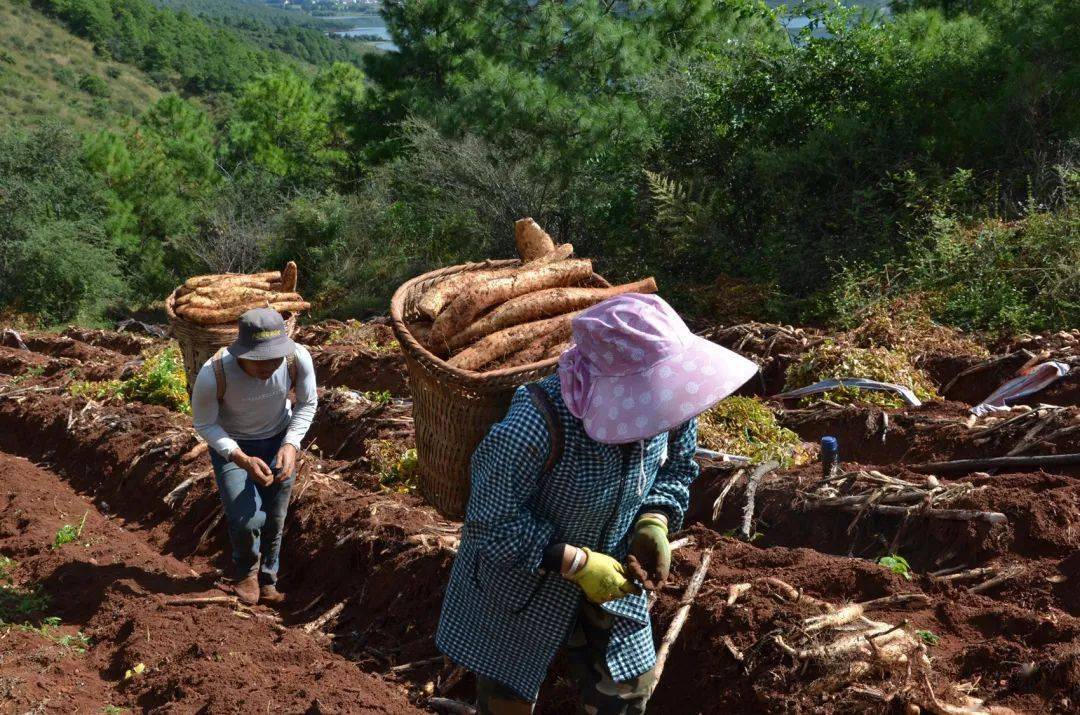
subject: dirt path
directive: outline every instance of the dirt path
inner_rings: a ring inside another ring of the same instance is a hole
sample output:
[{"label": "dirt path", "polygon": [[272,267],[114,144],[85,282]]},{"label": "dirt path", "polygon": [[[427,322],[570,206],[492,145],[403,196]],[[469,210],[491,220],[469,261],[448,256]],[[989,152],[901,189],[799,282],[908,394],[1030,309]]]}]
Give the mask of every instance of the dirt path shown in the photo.
[{"label": "dirt path", "polygon": [[[158,553],[138,530],[128,530],[101,505],[95,505],[58,476],[21,458],[0,453],[0,553],[6,558],[4,571],[11,579],[0,602],[10,620],[25,621],[32,630],[3,628],[0,666],[0,712],[100,713],[110,706],[148,712],[279,713],[320,712],[415,713],[402,690],[360,670],[354,663],[334,654],[301,629],[283,627],[274,611],[262,608],[240,610],[227,605],[169,605],[177,598],[225,596],[215,587],[213,571],[196,572],[181,560]],[[55,546],[63,529],[72,536],[71,542]],[[142,673],[125,678],[125,673],[142,664]],[[48,618],[59,619],[59,625],[49,626]]]}]

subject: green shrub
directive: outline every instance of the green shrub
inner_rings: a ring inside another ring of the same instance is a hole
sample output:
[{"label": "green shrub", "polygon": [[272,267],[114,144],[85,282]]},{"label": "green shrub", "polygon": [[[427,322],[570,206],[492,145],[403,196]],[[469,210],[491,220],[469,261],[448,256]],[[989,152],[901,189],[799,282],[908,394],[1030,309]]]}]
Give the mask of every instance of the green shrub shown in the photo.
[{"label": "green shrub", "polygon": [[110,93],[110,89],[107,83],[101,78],[96,75],[88,74],[83,74],[78,81],[78,88],[94,97],[107,97]]},{"label": "green shrub", "polygon": [[120,382],[119,395],[126,400],[136,400],[149,404],[161,405],[188,414],[190,410],[186,376],[179,348],[172,345],[156,352],[144,353],[142,363],[131,378]]}]

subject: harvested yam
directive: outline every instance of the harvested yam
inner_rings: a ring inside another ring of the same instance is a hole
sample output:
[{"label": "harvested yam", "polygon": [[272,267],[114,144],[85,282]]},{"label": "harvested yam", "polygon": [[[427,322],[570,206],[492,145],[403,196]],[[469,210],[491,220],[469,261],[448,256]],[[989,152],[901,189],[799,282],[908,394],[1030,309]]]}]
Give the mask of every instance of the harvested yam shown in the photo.
[{"label": "harvested yam", "polygon": [[283,293],[267,291],[250,291],[246,290],[217,300],[196,295],[181,307],[203,308],[211,310],[229,308],[237,305],[258,303],[268,305],[276,303],[302,301],[303,297],[296,293]]},{"label": "harvested yam", "polygon": [[430,321],[417,321],[407,325],[408,330],[413,336],[422,346],[427,347],[430,335],[431,325]]},{"label": "harvested yam", "polygon": [[513,274],[486,281],[481,284],[472,284],[464,291],[435,319],[431,334],[431,343],[436,346],[447,345],[450,338],[470,325],[485,309],[523,295],[548,288],[578,284],[593,274],[590,260],[568,260],[531,267],[523,267]]},{"label": "harvested yam", "polygon": [[570,333],[568,324],[561,324],[546,334],[534,340],[532,344],[528,345],[520,351],[513,353],[492,364],[484,367],[486,371],[523,366],[541,361],[552,348],[565,342]]},{"label": "harvested yam", "polygon": [[517,250],[523,261],[531,261],[555,251],[555,245],[550,235],[545,232],[532,218],[524,218],[515,222],[515,235]]},{"label": "harvested yam", "polygon": [[280,312],[294,312],[310,308],[310,304],[302,301],[290,301],[267,304],[267,300],[250,303],[241,304],[225,308],[211,309],[186,306],[179,310],[179,315],[190,321],[205,325],[216,325],[235,321],[244,313],[252,308],[270,307]]},{"label": "harvested yam", "polygon": [[297,264],[293,261],[289,261],[281,273],[281,277],[282,291],[288,293],[292,293],[296,291],[298,280],[298,271]]},{"label": "harvested yam", "polygon": [[571,343],[569,340],[564,340],[548,348],[545,353],[542,359],[546,360],[554,357],[558,357],[570,347]]},{"label": "harvested yam", "polygon": [[452,301],[472,284],[514,274],[524,268],[533,267],[565,260],[573,254],[573,245],[568,243],[559,246],[549,253],[523,265],[500,269],[490,269],[462,272],[450,276],[428,289],[419,301],[418,307],[422,313],[432,319],[436,318]]},{"label": "harvested yam", "polygon": [[201,288],[187,294],[176,301],[177,307],[189,305],[194,307],[215,308],[223,308],[240,303],[249,302],[269,297],[274,294],[267,288],[239,285],[231,285],[226,287],[213,289]]},{"label": "harvested yam", "polygon": [[242,284],[254,281],[256,282],[277,281],[281,280],[281,273],[277,271],[255,274],[213,274],[193,277],[184,282],[184,287],[190,290],[213,285]]},{"label": "harvested yam", "polygon": [[656,281],[651,277],[637,282],[608,288],[585,288],[563,287],[544,290],[520,296],[498,306],[485,316],[463,330],[449,337],[448,346],[452,351],[487,335],[510,326],[583,309],[613,296],[628,292],[643,293],[655,293],[657,289]]},{"label": "harvested yam", "polygon": [[563,331],[569,336],[571,319],[579,313],[569,313],[556,317],[541,321],[517,325],[487,336],[472,346],[449,359],[450,365],[467,370],[477,370],[485,365],[525,348],[531,343],[554,331]]}]

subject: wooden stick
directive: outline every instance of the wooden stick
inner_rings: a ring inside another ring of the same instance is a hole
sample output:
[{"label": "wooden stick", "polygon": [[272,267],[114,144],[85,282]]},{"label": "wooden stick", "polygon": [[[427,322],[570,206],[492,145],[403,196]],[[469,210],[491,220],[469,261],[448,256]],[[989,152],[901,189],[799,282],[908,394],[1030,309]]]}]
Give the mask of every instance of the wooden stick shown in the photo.
[{"label": "wooden stick", "polygon": [[993,468],[1016,467],[1045,467],[1068,466],[1080,464],[1080,453],[1070,453],[1066,454],[1002,457],[994,458],[958,460],[945,462],[919,464],[907,467],[911,470],[922,473],[949,472],[965,472],[978,471]]},{"label": "wooden stick", "polygon": [[339,602],[326,611],[323,615],[303,626],[303,630],[307,633],[311,634],[320,629],[328,622],[339,614],[344,609],[347,599]]},{"label": "wooden stick", "polygon": [[1008,518],[1003,513],[971,510],[951,509],[923,509],[917,506],[912,507],[877,504],[868,504],[861,506],[854,505],[841,507],[843,511],[858,512],[864,509],[880,513],[901,516],[921,516],[946,520],[955,520],[960,521],[969,520],[982,521],[993,524],[1008,523]]},{"label": "wooden stick", "polygon": [[214,596],[210,597],[181,597],[169,599],[165,601],[165,605],[172,606],[196,605],[197,606],[217,604],[228,605],[234,606],[239,605],[239,600],[233,596]]},{"label": "wooden stick", "polygon": [[753,518],[756,490],[761,480],[766,474],[779,468],[780,464],[779,461],[771,460],[758,465],[751,474],[748,480],[746,491],[746,503],[744,507],[741,531],[745,539],[750,539],[751,535],[751,526]]},{"label": "wooden stick", "polygon": [[677,638],[687,618],[692,604],[705,579],[712,556],[713,548],[709,547],[702,552],[702,560],[686,589],[678,611],[672,621],[662,641],[657,653],[653,682],[650,689],[650,694],[654,692],[661,676],[673,644]]},{"label": "wooden stick", "polygon": [[1027,570],[1022,567],[1018,567],[1006,571],[995,577],[968,589],[969,593],[981,593],[996,587],[1020,575]]},{"label": "wooden stick", "polygon": [[440,697],[432,697],[427,702],[428,707],[440,712],[450,713],[452,715],[477,715],[478,711],[475,707],[459,701]]},{"label": "wooden stick", "polygon": [[712,510],[712,521],[715,523],[718,519],[721,512],[724,499],[733,486],[744,473],[744,469],[736,469],[725,485],[717,498],[714,502]]},{"label": "wooden stick", "polygon": [[935,580],[942,582],[949,582],[976,578],[998,573],[997,567],[984,567],[980,568],[976,568],[945,575],[935,576]]}]

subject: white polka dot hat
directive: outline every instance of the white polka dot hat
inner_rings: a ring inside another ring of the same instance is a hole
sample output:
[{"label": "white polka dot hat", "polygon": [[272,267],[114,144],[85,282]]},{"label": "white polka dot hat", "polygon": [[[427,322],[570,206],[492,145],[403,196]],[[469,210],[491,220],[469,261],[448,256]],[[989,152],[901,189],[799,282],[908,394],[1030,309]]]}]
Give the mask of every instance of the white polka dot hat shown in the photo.
[{"label": "white polka dot hat", "polygon": [[754,362],[692,333],[675,311],[659,296],[629,293],[613,297],[582,312],[572,323],[573,345],[560,357],[559,370],[562,396],[571,413],[582,420],[587,434],[599,442],[613,444],[627,443],[652,437],[672,429],[703,412],[738,389],[758,371]]}]

